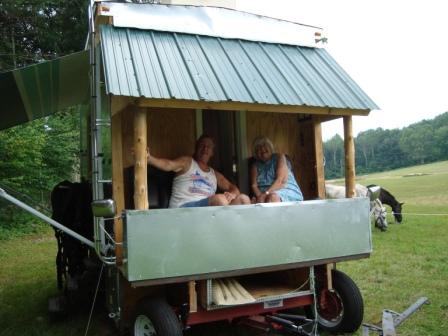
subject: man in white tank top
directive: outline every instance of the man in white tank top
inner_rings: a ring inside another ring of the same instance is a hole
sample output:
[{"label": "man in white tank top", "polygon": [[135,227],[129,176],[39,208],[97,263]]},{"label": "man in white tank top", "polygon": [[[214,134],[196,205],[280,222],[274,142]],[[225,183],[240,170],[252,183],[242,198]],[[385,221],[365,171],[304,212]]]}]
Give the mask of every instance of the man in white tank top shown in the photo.
[{"label": "man in white tank top", "polygon": [[[193,157],[189,156],[183,156],[173,160],[158,158],[148,154],[148,163],[163,171],[172,171],[176,173],[173,183],[172,193],[169,208],[188,207],[214,206],[244,204],[250,204],[250,200],[247,195],[241,194],[238,188],[224,177],[223,175],[209,166],[208,163],[214,152],[214,143],[212,138],[203,134],[196,142],[195,151]],[[218,186],[221,190],[225,190],[223,194],[215,194]]]}]

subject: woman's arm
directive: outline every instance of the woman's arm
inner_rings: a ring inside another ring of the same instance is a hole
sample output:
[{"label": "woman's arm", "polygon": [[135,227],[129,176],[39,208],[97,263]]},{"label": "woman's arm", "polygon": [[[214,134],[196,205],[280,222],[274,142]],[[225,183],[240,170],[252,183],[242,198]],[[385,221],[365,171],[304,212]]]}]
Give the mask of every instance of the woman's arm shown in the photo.
[{"label": "woman's arm", "polygon": [[255,163],[251,165],[250,172],[250,181],[251,189],[255,197],[259,198],[260,197],[262,193],[258,187],[257,179],[258,175],[257,169]]},{"label": "woman's arm", "polygon": [[258,172],[255,163],[251,166],[250,174],[250,178],[251,188],[253,192],[256,199],[255,202],[258,203],[264,203],[266,200],[266,196],[267,196],[266,192],[263,192],[259,189],[257,180],[258,174]]},{"label": "woman's arm", "polygon": [[287,181],[288,177],[288,169],[286,161],[286,158],[284,154],[278,154],[278,157],[276,171],[276,178],[269,188],[266,191],[267,194],[276,190],[282,189],[285,185]]}]

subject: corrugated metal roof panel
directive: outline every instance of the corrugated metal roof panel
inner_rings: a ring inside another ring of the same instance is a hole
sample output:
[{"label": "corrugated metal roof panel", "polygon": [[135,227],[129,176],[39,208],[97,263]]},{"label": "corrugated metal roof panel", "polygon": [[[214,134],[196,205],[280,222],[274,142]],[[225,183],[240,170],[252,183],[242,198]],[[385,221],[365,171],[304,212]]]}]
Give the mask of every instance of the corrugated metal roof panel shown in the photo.
[{"label": "corrugated metal roof panel", "polygon": [[365,110],[378,109],[375,104],[331,57],[324,49],[220,38],[178,33],[141,30],[103,26],[101,30],[102,52],[104,61],[107,92],[115,95],[161,99],[199,100],[213,102],[231,101],[235,102],[286,105],[357,109]]}]

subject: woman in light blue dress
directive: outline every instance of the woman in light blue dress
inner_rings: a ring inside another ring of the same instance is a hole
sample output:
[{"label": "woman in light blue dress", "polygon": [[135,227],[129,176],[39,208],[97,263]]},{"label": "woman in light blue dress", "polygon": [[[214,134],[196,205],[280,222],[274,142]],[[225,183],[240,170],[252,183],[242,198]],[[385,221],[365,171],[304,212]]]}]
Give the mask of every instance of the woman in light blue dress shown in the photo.
[{"label": "woman in light blue dress", "polygon": [[303,197],[302,193],[294,176],[291,165],[284,154],[274,153],[274,147],[271,141],[265,137],[260,137],[255,139],[253,146],[253,151],[255,162],[252,166],[250,174],[251,188],[257,203],[278,202],[283,202],[302,201]]}]

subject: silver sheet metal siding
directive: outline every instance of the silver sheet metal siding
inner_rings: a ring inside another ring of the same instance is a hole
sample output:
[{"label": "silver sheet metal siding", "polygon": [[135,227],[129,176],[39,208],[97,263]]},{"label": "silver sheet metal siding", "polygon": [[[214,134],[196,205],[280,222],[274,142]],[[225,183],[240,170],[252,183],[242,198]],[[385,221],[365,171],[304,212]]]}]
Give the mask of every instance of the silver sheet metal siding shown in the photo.
[{"label": "silver sheet metal siding", "polygon": [[195,35],[102,26],[101,33],[101,43],[105,72],[107,92],[113,95],[162,99],[179,99],[218,102],[231,101],[235,102],[340,108],[371,110],[379,107],[370,99],[324,49],[227,39]]}]

